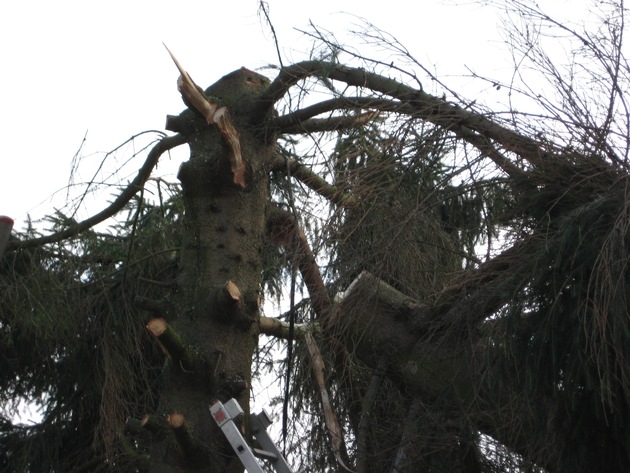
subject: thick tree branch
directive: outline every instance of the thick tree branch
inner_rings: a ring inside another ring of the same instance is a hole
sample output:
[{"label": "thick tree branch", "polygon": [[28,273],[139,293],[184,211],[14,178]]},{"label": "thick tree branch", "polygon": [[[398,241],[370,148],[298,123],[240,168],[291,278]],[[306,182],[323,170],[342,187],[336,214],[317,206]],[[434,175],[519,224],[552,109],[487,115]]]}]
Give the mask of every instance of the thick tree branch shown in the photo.
[{"label": "thick tree branch", "polygon": [[219,130],[223,138],[230,150],[230,162],[234,183],[239,185],[243,188],[247,186],[246,177],[246,165],[242,156],[239,134],[233,124],[228,109],[209,99],[204,92],[202,88],[197,85],[183,68],[170,50],[164,45],[179,71],[180,75],[177,82],[178,88],[186,105],[200,113],[206,120],[207,124],[215,124]]},{"label": "thick tree branch", "polygon": [[353,86],[371,89],[406,102],[412,99],[416,99],[423,93],[396,81],[361,69],[357,69],[322,61],[313,60],[300,62],[282,69],[277,77],[267,89],[261,98],[258,113],[262,117],[276,102],[282,98],[293,85],[308,77],[318,77],[339,80]]},{"label": "thick tree branch", "polygon": [[[527,452],[527,437],[533,431],[531,413],[523,411],[517,417],[523,425],[514,427],[510,422],[510,416],[514,416],[514,410],[505,406],[514,401],[513,393],[496,392],[488,389],[487,373],[480,370],[479,361],[482,357],[483,346],[470,338],[483,336],[475,331],[467,331],[465,337],[461,337],[461,330],[445,327],[441,319],[453,315],[432,312],[433,307],[424,305],[401,293],[368,273],[364,272],[351,284],[345,292],[336,297],[335,315],[322,325],[325,334],[327,328],[342,336],[343,343],[363,362],[375,369],[385,360],[389,363],[384,375],[410,392],[418,392],[463,404],[475,403],[483,407],[471,415],[471,420],[480,430],[496,439],[517,453]],[[465,301],[457,307],[460,312],[475,312],[478,308]]]},{"label": "thick tree branch", "polygon": [[135,194],[142,189],[162,154],[186,142],[184,137],[180,135],[163,137],[152,149],[149,153],[143,165],[134,179],[112,203],[107,208],[83,221],[71,226],[64,230],[43,237],[20,241],[9,242],[6,249],[11,250],[23,248],[30,248],[60,241],[69,238],[74,237],[86,230],[104,221],[123,209]]},{"label": "thick tree branch", "polygon": [[[484,115],[468,110],[422,91],[413,88],[392,79],[364,70],[321,61],[305,61],[282,69],[280,73],[261,97],[257,116],[261,117],[296,83],[308,77],[320,77],[340,81],[352,86],[363,88],[394,98],[412,110],[410,114],[418,118],[428,121],[454,133],[486,154],[492,142],[500,145],[504,150],[517,154],[534,166],[542,166],[550,155],[560,151],[549,147],[544,147],[540,142],[511,130],[495,122]],[[512,175],[516,172],[522,172],[499,153],[493,153],[488,156],[508,174]]]}]

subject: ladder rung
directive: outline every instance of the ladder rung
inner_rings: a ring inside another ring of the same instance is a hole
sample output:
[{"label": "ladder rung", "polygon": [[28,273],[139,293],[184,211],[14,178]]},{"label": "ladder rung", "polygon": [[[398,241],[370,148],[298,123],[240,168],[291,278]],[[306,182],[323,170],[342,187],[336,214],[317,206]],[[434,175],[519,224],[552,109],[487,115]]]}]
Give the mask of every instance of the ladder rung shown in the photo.
[{"label": "ladder rung", "polygon": [[267,460],[274,461],[278,459],[278,456],[272,452],[267,451],[262,449],[252,448],[252,450],[255,456],[259,458],[262,458]]}]

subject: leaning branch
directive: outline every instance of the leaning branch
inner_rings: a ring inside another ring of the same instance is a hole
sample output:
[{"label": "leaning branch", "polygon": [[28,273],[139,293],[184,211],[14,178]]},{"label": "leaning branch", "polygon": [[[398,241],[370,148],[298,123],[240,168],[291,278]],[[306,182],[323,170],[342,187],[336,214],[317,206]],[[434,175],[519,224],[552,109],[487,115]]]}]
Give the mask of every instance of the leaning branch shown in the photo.
[{"label": "leaning branch", "polygon": [[295,178],[324,198],[337,205],[346,208],[356,205],[356,198],[352,195],[343,193],[339,188],[331,184],[314,172],[308,167],[296,160],[278,155],[271,166],[273,170],[289,174]]},{"label": "leaning branch", "polygon": [[73,225],[64,230],[43,237],[20,241],[13,241],[8,243],[7,250],[12,250],[24,248],[30,248],[60,241],[65,239],[74,237],[111,217],[124,208],[134,195],[142,189],[162,154],[186,142],[185,137],[178,135],[164,137],[160,140],[157,143],[149,153],[143,165],[134,179],[127,186],[123,191],[107,208],[83,221]]},{"label": "leaning branch", "polygon": [[329,394],[325,384],[325,365],[320,351],[312,335],[307,331],[304,336],[310,360],[312,364],[312,369],[315,381],[320,391],[320,397],[324,414],[325,423],[330,436],[332,451],[339,465],[348,472],[353,472],[346,465],[343,460],[345,448],[343,433],[341,426],[333,408]]},{"label": "leaning branch", "polygon": [[325,286],[318,266],[305,234],[299,226],[294,215],[274,206],[270,212],[267,223],[268,238],[276,244],[285,246],[294,251],[297,259],[297,265],[309,293],[313,309],[318,318],[323,318],[330,310],[331,303],[327,288]]}]

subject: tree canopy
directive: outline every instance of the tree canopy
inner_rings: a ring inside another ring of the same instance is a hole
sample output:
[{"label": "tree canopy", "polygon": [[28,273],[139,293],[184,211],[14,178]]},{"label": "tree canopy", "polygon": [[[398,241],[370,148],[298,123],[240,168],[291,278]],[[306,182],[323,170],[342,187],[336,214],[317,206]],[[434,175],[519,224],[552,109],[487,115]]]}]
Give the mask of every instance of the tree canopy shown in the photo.
[{"label": "tree canopy", "polygon": [[[278,379],[278,402],[283,404],[282,442],[296,471],[414,472],[419,471],[623,471],[630,462],[628,430],[630,389],[628,294],[629,209],[629,111],[626,100],[630,76],[623,45],[625,10],[622,2],[601,2],[597,22],[578,29],[554,20],[529,1],[504,4],[514,22],[505,32],[516,62],[510,83],[472,75],[491,90],[507,90],[507,109],[490,108],[483,96],[468,100],[447,87],[392,37],[366,23],[359,39],[369,48],[387,48],[393,61],[376,60],[313,26],[313,57],[278,68],[273,80],[245,68],[231,72],[203,91],[180,65],[179,87],[187,109],[166,119],[168,133],[152,132],[143,166],[102,211],[80,222],[63,209],[48,217],[48,231],[33,225],[13,236],[0,260],[0,464],[5,471],[151,471],[242,471],[242,466],[207,411],[212,400],[238,399],[245,412],[241,428],[252,444],[255,437],[248,424],[252,381]],[[152,176],[163,154],[186,143],[191,157],[181,166],[176,184]],[[17,423],[12,412],[24,399],[41,405],[42,421],[32,425]],[[550,38],[571,51],[567,62],[559,62],[550,50]],[[263,299],[282,299],[286,313],[270,313]]]}]

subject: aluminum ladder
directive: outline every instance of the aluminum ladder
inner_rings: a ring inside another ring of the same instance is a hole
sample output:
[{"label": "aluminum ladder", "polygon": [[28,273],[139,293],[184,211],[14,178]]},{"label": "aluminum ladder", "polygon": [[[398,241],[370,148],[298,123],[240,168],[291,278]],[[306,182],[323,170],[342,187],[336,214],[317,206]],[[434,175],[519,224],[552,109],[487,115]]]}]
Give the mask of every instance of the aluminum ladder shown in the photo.
[{"label": "aluminum ladder", "polygon": [[252,448],[246,442],[234,421],[243,415],[243,410],[235,399],[231,399],[224,404],[216,400],[210,407],[211,414],[229,442],[248,473],[266,473],[257,459],[261,458],[267,460],[277,473],[293,473],[283,456],[269,436],[266,429],[272,423],[268,415],[264,410],[259,414],[250,415],[250,427],[252,434],[263,449]]}]

